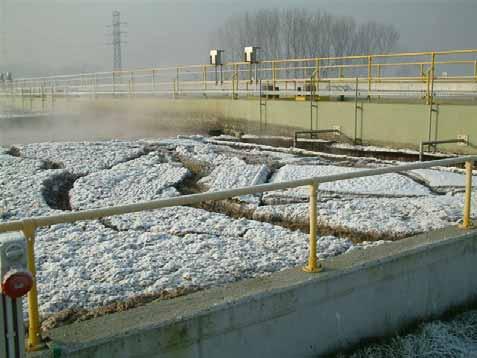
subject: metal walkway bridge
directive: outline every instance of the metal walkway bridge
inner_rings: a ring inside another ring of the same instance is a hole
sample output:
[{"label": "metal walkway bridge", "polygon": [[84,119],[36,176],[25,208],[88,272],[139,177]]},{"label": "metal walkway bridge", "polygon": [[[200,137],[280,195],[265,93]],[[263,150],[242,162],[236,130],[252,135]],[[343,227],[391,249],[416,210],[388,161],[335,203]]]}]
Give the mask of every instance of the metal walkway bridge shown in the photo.
[{"label": "metal walkway bridge", "polygon": [[411,99],[423,99],[429,104],[434,98],[459,99],[475,99],[477,95],[477,49],[467,50],[437,51],[316,58],[273,60],[266,60],[256,64],[241,62],[231,62],[220,66],[208,65],[185,65],[169,67],[29,78],[16,79],[2,83],[0,94],[6,96],[14,96],[46,98],[60,96],[89,96],[93,98],[100,96],[167,96],[176,98],[187,96],[240,98],[254,96],[261,96],[273,99],[284,98],[302,99],[353,96],[364,96],[368,98]]}]

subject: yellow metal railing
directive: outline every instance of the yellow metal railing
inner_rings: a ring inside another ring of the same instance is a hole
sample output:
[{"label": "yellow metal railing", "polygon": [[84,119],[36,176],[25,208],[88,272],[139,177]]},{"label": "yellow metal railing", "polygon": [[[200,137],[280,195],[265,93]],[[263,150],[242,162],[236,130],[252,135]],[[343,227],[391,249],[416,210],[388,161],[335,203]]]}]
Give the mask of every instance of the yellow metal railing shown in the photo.
[{"label": "yellow metal railing", "polygon": [[[175,96],[201,94],[237,96],[241,94],[258,95],[258,84],[260,80],[270,80],[274,89],[283,86],[289,91],[288,84],[293,83],[295,92],[305,85],[314,71],[318,82],[327,81],[328,85],[353,85],[357,77],[363,86],[361,90],[370,95],[374,91],[382,91],[386,95],[383,88],[392,84],[415,85],[415,95],[428,98],[432,95],[427,92],[427,82],[444,83],[450,82],[465,83],[477,83],[477,48],[468,50],[436,51],[384,54],[371,54],[336,57],[325,57],[290,59],[265,60],[256,65],[243,62],[231,62],[218,67],[211,65],[185,65],[157,68],[53,76],[18,79],[0,86],[0,95],[17,95],[27,93],[33,96],[90,95],[94,97],[98,95],[171,95]],[[472,94],[476,88],[471,87],[465,90]],[[395,87],[402,92],[406,92],[405,87]],[[430,79],[426,74],[430,71]]]},{"label": "yellow metal railing", "polygon": [[37,228],[66,223],[71,223],[86,220],[94,220],[110,216],[126,214],[169,207],[196,204],[206,201],[217,201],[240,196],[280,190],[290,189],[305,186],[310,186],[309,215],[309,254],[304,271],[309,272],[321,272],[321,265],[318,261],[317,254],[317,204],[318,186],[324,183],[363,177],[402,172],[411,170],[465,163],[466,172],[465,187],[465,198],[462,228],[467,229],[472,225],[470,216],[471,210],[472,175],[473,162],[477,161],[477,156],[466,156],[457,158],[446,159],[422,163],[416,163],[398,166],[365,170],[349,173],[310,178],[278,183],[272,183],[209,193],[188,195],[134,204],[83,211],[73,212],[66,214],[52,216],[36,217],[22,220],[0,223],[0,232],[23,231],[28,245],[28,267],[34,278],[34,285],[28,296],[28,313],[29,323],[28,346],[30,351],[40,350],[43,346],[40,330],[40,320],[38,304],[38,294],[36,284],[36,272],[34,248]]}]

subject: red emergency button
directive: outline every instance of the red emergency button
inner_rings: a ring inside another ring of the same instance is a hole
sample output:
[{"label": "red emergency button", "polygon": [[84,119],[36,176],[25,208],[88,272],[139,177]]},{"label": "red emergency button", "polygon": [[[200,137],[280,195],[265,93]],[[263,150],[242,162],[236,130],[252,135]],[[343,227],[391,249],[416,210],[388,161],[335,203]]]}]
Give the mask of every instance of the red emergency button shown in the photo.
[{"label": "red emergency button", "polygon": [[31,273],[27,271],[11,271],[6,274],[2,282],[2,293],[12,298],[18,298],[23,296],[28,293],[31,289],[33,285],[33,277]]}]

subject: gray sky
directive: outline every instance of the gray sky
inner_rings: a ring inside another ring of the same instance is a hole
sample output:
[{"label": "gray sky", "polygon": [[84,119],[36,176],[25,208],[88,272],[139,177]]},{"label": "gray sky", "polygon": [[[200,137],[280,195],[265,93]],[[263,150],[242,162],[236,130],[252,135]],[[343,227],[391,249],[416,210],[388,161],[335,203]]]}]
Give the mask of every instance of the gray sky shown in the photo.
[{"label": "gray sky", "polygon": [[476,31],[477,0],[278,0],[125,0],[121,1],[107,0],[90,1],[82,0],[4,0],[6,4],[6,24],[8,56],[7,61],[17,75],[31,75],[49,73],[62,73],[101,70],[109,71],[112,66],[112,48],[105,44],[111,40],[107,35],[106,25],[110,23],[112,10],[120,10],[123,21],[128,21],[128,34],[123,53],[124,67],[138,68],[175,64],[205,63],[210,45],[208,36],[227,16],[242,11],[273,7],[304,7],[310,9],[319,8],[336,15],[354,16],[357,21],[375,20],[386,23],[393,23],[401,34],[400,47],[404,50],[419,50],[477,48]]}]

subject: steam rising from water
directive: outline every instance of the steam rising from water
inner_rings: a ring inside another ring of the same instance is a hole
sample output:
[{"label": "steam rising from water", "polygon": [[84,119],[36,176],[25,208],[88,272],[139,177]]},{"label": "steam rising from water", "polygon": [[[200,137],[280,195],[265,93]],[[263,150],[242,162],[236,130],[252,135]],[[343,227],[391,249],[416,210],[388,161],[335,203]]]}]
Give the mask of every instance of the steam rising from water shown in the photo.
[{"label": "steam rising from water", "polygon": [[218,128],[217,118],[200,114],[195,115],[174,113],[168,111],[160,110],[160,106],[151,102],[131,103],[124,99],[119,102],[104,101],[82,104],[80,108],[67,110],[63,109],[55,113],[46,115],[34,115],[16,116],[0,118],[0,145],[20,144],[50,141],[70,141],[120,139],[156,138],[175,136],[179,134],[206,134],[210,128]]}]

